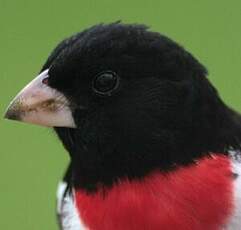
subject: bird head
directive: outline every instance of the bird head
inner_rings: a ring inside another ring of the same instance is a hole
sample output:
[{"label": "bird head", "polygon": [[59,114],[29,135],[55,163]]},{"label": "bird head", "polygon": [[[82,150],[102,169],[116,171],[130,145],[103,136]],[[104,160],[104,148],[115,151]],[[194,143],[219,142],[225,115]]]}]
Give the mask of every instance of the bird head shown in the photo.
[{"label": "bird head", "polygon": [[110,184],[122,177],[134,178],[143,176],[155,169],[162,170],[167,170],[181,164],[186,164],[211,151],[220,151],[225,152],[228,147],[236,145],[235,137],[239,135],[233,120],[236,115],[224,105],[217,93],[206,77],[208,71],[193,56],[178,44],[166,37],[158,33],[149,31],[144,25],[127,25],[119,23],[94,26],[63,41],[55,48],[42,68],[40,74],[21,91],[11,103],[6,113],[7,118],[46,126],[53,127],[63,144],[70,154],[73,170],[73,180],[76,185],[83,187],[100,183]]}]

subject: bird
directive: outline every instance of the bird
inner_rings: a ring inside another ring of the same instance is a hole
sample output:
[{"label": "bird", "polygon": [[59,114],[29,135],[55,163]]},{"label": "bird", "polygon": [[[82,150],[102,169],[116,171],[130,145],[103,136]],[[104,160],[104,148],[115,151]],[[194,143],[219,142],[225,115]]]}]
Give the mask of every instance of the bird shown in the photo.
[{"label": "bird", "polygon": [[153,31],[144,25],[115,22],[94,25],[65,39],[53,50],[37,76],[14,98],[7,109],[5,118],[40,125],[53,129],[69,155],[70,163],[63,179],[59,185],[57,193],[57,213],[60,229],[65,230],[191,230],[237,230],[241,229],[241,117],[239,113],[224,103],[217,90],[208,78],[208,72],[205,66],[181,45],[161,33]]}]

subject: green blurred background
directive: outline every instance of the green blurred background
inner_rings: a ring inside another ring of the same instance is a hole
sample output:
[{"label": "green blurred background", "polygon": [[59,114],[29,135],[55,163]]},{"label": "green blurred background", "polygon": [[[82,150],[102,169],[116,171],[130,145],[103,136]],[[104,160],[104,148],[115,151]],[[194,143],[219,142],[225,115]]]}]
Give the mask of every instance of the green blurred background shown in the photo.
[{"label": "green blurred background", "polygon": [[[152,30],[157,30],[169,36],[183,45],[209,68],[209,79],[215,84],[225,102],[241,112],[240,94],[241,74],[241,1],[204,0],[200,1],[174,0],[165,1],[157,0],[123,0],[119,1],[109,0],[85,0],[71,1],[43,0],[39,1],[29,0],[0,0],[0,92],[1,96],[0,115],[2,117],[5,109],[12,98],[20,89],[36,75],[49,53],[60,40],[91,25],[102,22],[112,22],[120,19],[124,22],[133,22],[144,23],[150,26]],[[57,184],[63,173],[68,161],[68,156],[52,131],[45,128],[14,122],[7,121],[0,118],[0,229],[8,230],[17,229],[32,230],[57,229],[55,217],[55,194]]]}]

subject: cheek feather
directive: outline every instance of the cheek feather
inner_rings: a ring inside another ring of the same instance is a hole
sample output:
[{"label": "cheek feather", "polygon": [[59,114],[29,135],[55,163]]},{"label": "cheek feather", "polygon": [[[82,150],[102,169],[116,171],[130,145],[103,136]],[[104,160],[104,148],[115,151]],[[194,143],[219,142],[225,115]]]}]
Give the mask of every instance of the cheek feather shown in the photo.
[{"label": "cheek feather", "polygon": [[90,229],[97,230],[134,230],[145,229],[160,230],[158,229],[169,230],[175,229],[184,230],[190,229],[201,230],[205,229],[212,230],[219,230],[227,221],[232,212],[233,208],[232,199],[233,201],[232,173],[230,160],[224,156],[214,155],[214,157],[209,157],[201,159],[198,163],[184,168],[180,168],[173,172],[165,174],[158,172],[153,173],[141,180],[137,181],[133,181],[123,180],[108,190],[99,189],[98,193],[89,194],[81,190],[75,190],[76,204],[81,218]]}]

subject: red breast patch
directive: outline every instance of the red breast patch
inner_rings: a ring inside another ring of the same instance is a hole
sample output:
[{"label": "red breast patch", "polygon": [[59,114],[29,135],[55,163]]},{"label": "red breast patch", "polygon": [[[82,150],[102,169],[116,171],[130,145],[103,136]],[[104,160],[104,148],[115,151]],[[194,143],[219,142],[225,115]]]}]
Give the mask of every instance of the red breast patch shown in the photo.
[{"label": "red breast patch", "polygon": [[169,230],[177,229],[180,230],[218,230],[225,224],[233,209],[233,194],[231,164],[227,156],[213,155],[213,157],[207,157],[190,166],[183,167],[169,173],[164,174],[159,172],[154,172],[141,180],[130,181],[126,180],[121,181],[110,189],[106,191],[100,190],[93,194],[88,194],[81,190],[75,191],[76,205],[82,220],[90,230]]}]

